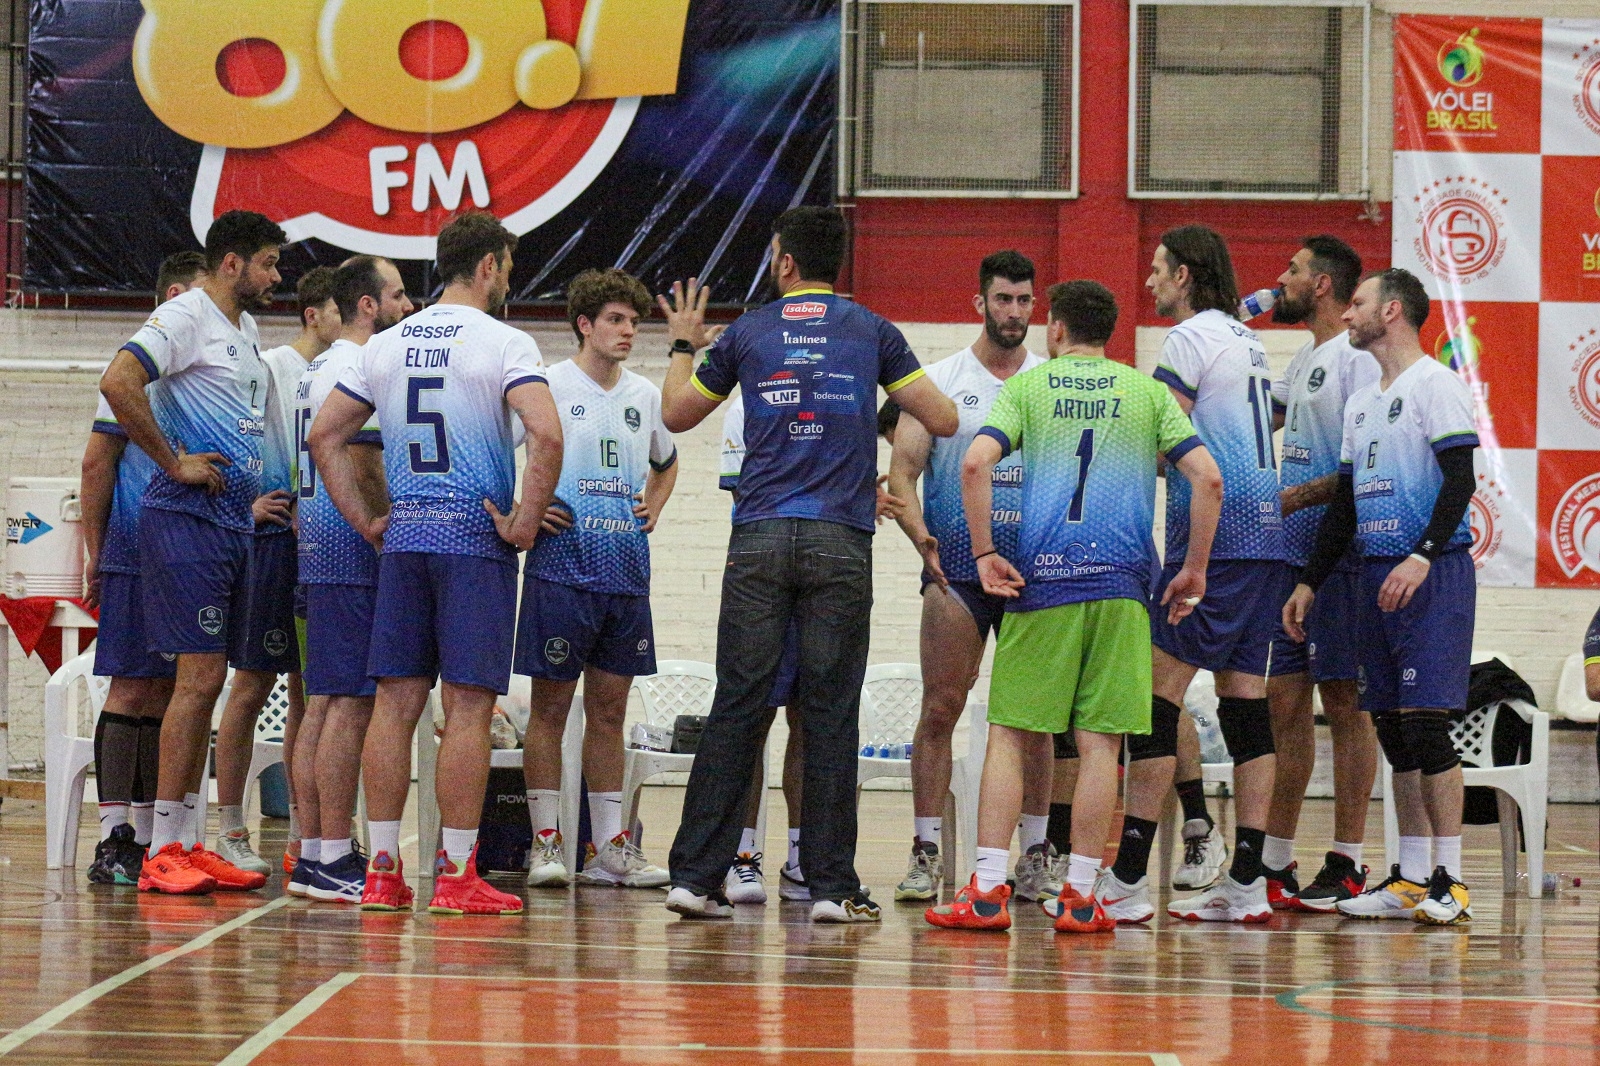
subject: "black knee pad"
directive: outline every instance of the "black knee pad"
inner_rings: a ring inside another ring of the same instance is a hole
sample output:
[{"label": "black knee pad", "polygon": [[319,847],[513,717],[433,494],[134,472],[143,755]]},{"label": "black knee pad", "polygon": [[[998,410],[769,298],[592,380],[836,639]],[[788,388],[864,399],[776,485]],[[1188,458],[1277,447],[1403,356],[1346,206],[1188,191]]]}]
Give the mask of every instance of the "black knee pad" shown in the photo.
[{"label": "black knee pad", "polygon": [[1401,727],[1406,746],[1423,774],[1431,776],[1447,772],[1460,764],[1460,758],[1450,738],[1450,717],[1448,712],[1435,710],[1419,710],[1400,715]]},{"label": "black knee pad", "polygon": [[1152,696],[1151,731],[1149,735],[1129,734],[1127,738],[1129,759],[1135,761],[1166,757],[1175,757],[1177,753],[1177,730],[1181,708],[1160,696]]},{"label": "black knee pad", "polygon": [[1073,731],[1069,730],[1053,735],[1054,757],[1057,760],[1080,758]]},{"label": "black knee pad", "polygon": [[1227,747],[1235,767],[1275,753],[1269,706],[1267,698],[1253,699],[1234,697],[1220,697],[1218,713],[1219,723]]},{"label": "black knee pad", "polygon": [[1404,773],[1417,771],[1420,767],[1406,741],[1402,727],[1402,715],[1392,711],[1373,716],[1374,726],[1380,745],[1388,762],[1395,773]]}]

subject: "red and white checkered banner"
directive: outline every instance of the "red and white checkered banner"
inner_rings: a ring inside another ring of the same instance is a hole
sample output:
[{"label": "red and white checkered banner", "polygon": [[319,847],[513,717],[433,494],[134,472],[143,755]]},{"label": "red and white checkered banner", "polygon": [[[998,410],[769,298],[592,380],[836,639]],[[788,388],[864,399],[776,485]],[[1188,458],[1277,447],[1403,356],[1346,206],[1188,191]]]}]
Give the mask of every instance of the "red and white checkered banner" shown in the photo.
[{"label": "red and white checkered banner", "polygon": [[1468,380],[1479,403],[1478,490],[1472,504],[1473,552],[1481,585],[1600,588],[1600,21],[1398,16],[1395,21],[1395,124],[1392,261],[1421,277],[1434,300],[1423,345]]}]

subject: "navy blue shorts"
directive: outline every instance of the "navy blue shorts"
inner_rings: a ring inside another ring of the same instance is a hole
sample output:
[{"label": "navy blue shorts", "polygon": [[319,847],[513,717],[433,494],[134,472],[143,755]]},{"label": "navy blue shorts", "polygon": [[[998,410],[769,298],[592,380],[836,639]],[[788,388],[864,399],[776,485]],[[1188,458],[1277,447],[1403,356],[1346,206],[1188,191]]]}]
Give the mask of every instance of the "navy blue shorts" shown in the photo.
[{"label": "navy blue shorts", "polygon": [[649,597],[591,591],[539,578],[531,573],[526,575],[517,629],[513,672],[539,679],[564,682],[578,680],[586,665],[628,678],[656,673],[655,647]]},{"label": "navy blue shorts", "polygon": [[376,685],[367,672],[377,590],[374,586],[317,583],[303,586],[306,590],[306,635],[307,655],[303,676],[306,695],[363,697],[375,695]]},{"label": "navy blue shorts", "polygon": [[141,575],[116,572],[100,574],[99,626],[96,639],[94,672],[97,676],[131,678],[175,678],[176,656],[149,651],[145,637],[144,602]]},{"label": "navy blue shorts", "polygon": [[[991,633],[998,634],[1005,612],[1006,599],[986,593],[979,581],[950,581],[949,590],[969,611],[978,629],[981,641],[986,641]],[[925,596],[927,588],[934,583],[924,574],[922,580],[922,592]]]},{"label": "navy blue shorts", "polygon": [[792,615],[786,633],[777,676],[767,702],[768,707],[789,707],[792,702],[799,669],[799,646],[798,623]]},{"label": "navy blue shorts", "polygon": [[1468,550],[1454,550],[1438,558],[1406,607],[1384,614],[1377,605],[1378,590],[1400,559],[1368,559],[1363,568],[1357,624],[1360,664],[1358,683],[1361,710],[1378,713],[1404,708],[1465,710],[1467,700],[1475,617],[1476,589],[1475,567]]},{"label": "navy blue shorts", "polygon": [[299,672],[301,666],[295,631],[294,603],[298,572],[297,538],[291,531],[254,536],[248,572],[248,592],[242,624],[235,627],[236,640],[230,643],[229,662],[234,668],[278,674]]},{"label": "navy blue shorts", "polygon": [[1178,563],[1164,567],[1150,602],[1152,644],[1183,663],[1214,672],[1229,670],[1257,676],[1266,675],[1272,638],[1280,626],[1283,601],[1284,565],[1281,561],[1214,559],[1207,569],[1207,589],[1199,605],[1175,627],[1167,622],[1167,609],[1160,604],[1167,586],[1182,567]]},{"label": "navy blue shorts", "polygon": [[224,528],[192,514],[146,507],[140,516],[140,546],[144,599],[145,637],[149,651],[175,654],[228,653],[239,638],[248,606],[248,571],[253,538],[249,533]]},{"label": "navy blue shorts", "polygon": [[516,567],[505,562],[467,555],[407,552],[382,554],[367,672],[370,677],[440,677],[451,683],[474,686],[506,694],[511,670],[516,610]]},{"label": "navy blue shorts", "polygon": [[[1305,623],[1307,640],[1303,643],[1293,640],[1282,627],[1281,616],[1272,644],[1270,675],[1281,676],[1309,671],[1314,683],[1355,680],[1359,668],[1356,634],[1356,622],[1361,581],[1360,569],[1338,569],[1329,576],[1318,591]],[[1288,575],[1282,597],[1285,602],[1299,581],[1302,567],[1287,566]]]}]

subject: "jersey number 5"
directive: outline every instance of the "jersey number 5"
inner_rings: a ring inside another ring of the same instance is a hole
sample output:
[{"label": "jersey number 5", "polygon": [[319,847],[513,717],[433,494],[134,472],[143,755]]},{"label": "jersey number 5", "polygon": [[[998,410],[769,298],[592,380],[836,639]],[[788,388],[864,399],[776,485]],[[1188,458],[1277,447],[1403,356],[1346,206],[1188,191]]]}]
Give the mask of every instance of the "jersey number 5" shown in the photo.
[{"label": "jersey number 5", "polygon": [[315,466],[307,443],[312,420],[310,407],[296,408],[296,431],[298,496],[304,500],[315,496]]},{"label": "jersey number 5", "polygon": [[415,441],[409,442],[409,458],[411,471],[418,474],[432,474],[449,473],[451,466],[444,413],[422,410],[420,404],[422,392],[444,389],[445,380],[442,376],[434,377],[413,377],[408,380],[407,425],[431,426],[434,434],[434,458],[424,458],[422,442]]}]

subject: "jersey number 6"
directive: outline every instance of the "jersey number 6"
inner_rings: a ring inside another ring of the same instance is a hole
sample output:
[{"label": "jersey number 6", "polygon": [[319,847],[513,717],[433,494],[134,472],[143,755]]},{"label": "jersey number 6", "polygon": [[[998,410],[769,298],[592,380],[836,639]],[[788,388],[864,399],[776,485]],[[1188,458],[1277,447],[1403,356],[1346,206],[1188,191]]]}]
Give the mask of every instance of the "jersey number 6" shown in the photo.
[{"label": "jersey number 6", "polygon": [[418,474],[432,474],[449,473],[451,466],[444,413],[434,411],[425,411],[420,408],[421,394],[426,391],[443,390],[446,380],[441,376],[431,377],[415,377],[408,379],[407,425],[431,426],[434,434],[434,456],[431,460],[423,457],[423,443],[416,441],[409,442],[409,458],[411,471]]}]

